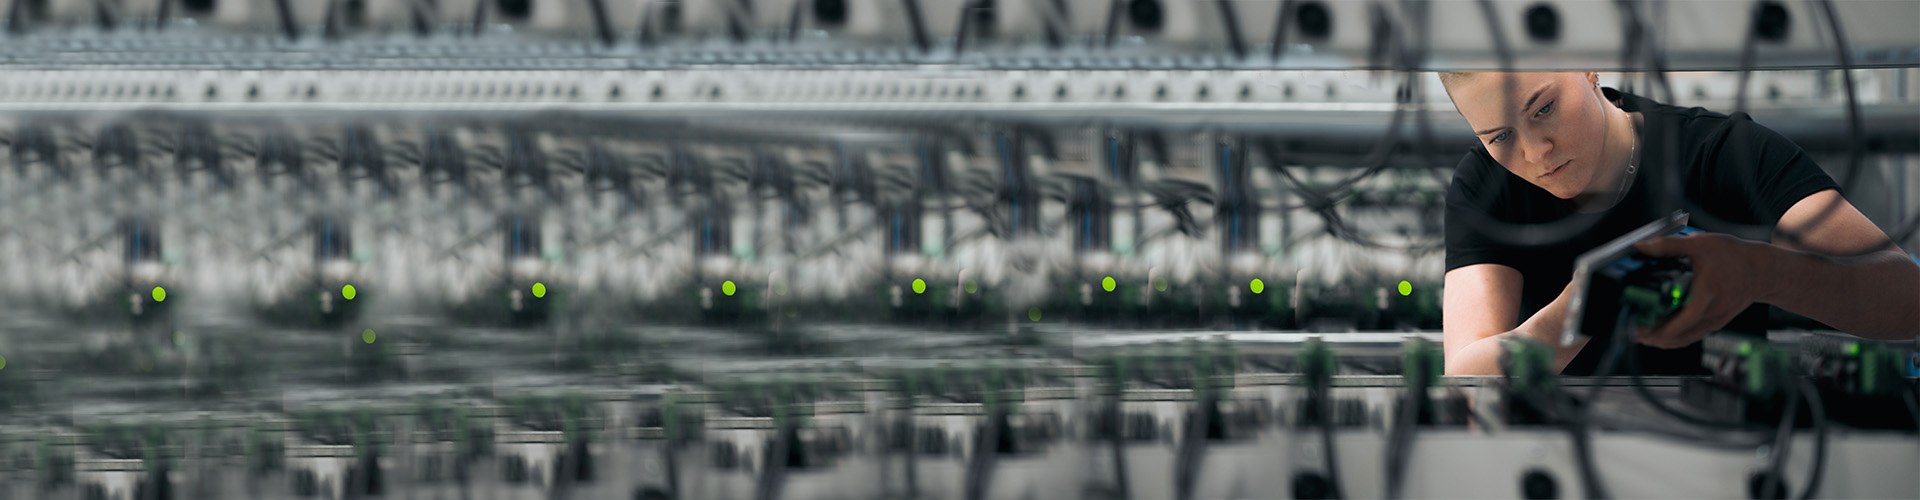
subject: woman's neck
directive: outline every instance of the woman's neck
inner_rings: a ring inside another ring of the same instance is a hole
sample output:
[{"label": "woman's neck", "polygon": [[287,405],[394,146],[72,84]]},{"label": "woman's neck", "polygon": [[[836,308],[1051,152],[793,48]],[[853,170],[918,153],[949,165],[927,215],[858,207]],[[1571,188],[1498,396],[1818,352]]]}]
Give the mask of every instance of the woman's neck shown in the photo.
[{"label": "woman's neck", "polygon": [[1604,164],[1608,166],[1594,181],[1586,192],[1572,199],[1577,211],[1588,213],[1608,210],[1624,198],[1636,173],[1629,170],[1637,170],[1641,141],[1639,132],[1644,119],[1642,114],[1614,108],[1610,111],[1604,150]]}]

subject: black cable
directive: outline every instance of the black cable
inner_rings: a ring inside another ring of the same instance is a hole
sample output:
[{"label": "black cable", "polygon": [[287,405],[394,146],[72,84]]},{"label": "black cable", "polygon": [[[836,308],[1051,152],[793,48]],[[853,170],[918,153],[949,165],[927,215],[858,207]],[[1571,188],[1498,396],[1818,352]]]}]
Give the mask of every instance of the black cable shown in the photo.
[{"label": "black cable", "polygon": [[[653,27],[659,16],[659,11],[663,2],[662,0],[649,0],[641,9],[636,36],[637,42],[643,46],[648,46],[657,41],[657,35]],[[795,5],[796,15],[800,6]],[[475,28],[477,32],[479,26],[476,21]]]},{"label": "black cable", "polygon": [[1236,61],[1244,59],[1247,51],[1238,22],[1238,18],[1233,3],[1238,0],[1216,0],[1216,5],[1222,22],[1223,34]]},{"label": "black cable", "polygon": [[1754,60],[1756,56],[1759,25],[1759,14],[1765,5],[1770,5],[1765,2],[1755,2],[1752,7],[1747,30],[1746,30],[1739,59],[1740,70],[1736,88],[1734,112],[1746,112],[1749,81],[1753,71]]},{"label": "black cable", "polygon": [[1346,497],[1340,473],[1334,437],[1334,425],[1333,420],[1336,401],[1332,396],[1330,388],[1323,386],[1316,386],[1309,390],[1318,394],[1312,396],[1320,401],[1320,416],[1319,421],[1321,442],[1323,450],[1323,466],[1328,477],[1329,489],[1328,499],[1341,499]]},{"label": "black cable", "polygon": [[1294,0],[1281,0],[1269,43],[1269,60],[1273,63],[1279,63],[1287,37],[1288,22],[1294,7]]},{"label": "black cable", "polygon": [[155,17],[154,24],[155,29],[163,29],[168,26],[173,7],[173,3],[178,0],[159,0]]},{"label": "black cable", "polygon": [[1632,387],[1637,395],[1650,406],[1663,414],[1691,425],[1712,429],[1748,432],[1757,430],[1754,426],[1741,422],[1718,421],[1686,413],[1672,407],[1651,392],[1642,375],[1638,361],[1638,356],[1630,352],[1627,356],[1628,372]]},{"label": "black cable", "polygon": [[1915,428],[1916,432],[1920,432],[1920,396],[1916,396],[1914,391],[1910,390],[1902,393],[1902,398],[1914,420]]},{"label": "black cable", "polygon": [[117,23],[117,17],[121,6],[119,0],[94,0],[96,18],[96,22],[103,31],[113,31]]},{"label": "black cable", "polygon": [[811,3],[811,0],[794,2],[788,16],[787,34],[789,43],[797,42],[802,32],[803,20],[808,7]]},{"label": "black cable", "polygon": [[1116,383],[1116,388],[1109,405],[1109,415],[1111,427],[1110,445],[1114,467],[1116,486],[1121,500],[1128,500],[1132,499],[1130,484],[1126,473],[1125,448],[1125,422],[1121,399],[1124,389],[1118,387],[1119,383]]},{"label": "black cable", "polygon": [[1062,25],[1071,22],[1067,19],[1070,14],[1065,0],[1036,0],[1032,5],[1041,10],[1042,20],[1043,36],[1051,48],[1058,49],[1064,45],[1066,36]]},{"label": "black cable", "polygon": [[[1599,474],[1590,441],[1590,432],[1594,407],[1600,391],[1611,377],[1614,369],[1632,348],[1633,342],[1617,334],[1596,368],[1597,377],[1583,399],[1567,400],[1556,398],[1552,401],[1542,401],[1536,396],[1531,398],[1536,406],[1546,409],[1564,423],[1574,444],[1573,455],[1587,497],[1596,499],[1609,497]],[[1622,310],[1616,323],[1624,331],[1630,311]]]},{"label": "black cable", "polygon": [[1520,394],[1531,404],[1548,413],[1548,417],[1560,421],[1569,435],[1577,468],[1582,480],[1584,493],[1589,499],[1605,499],[1610,497],[1598,473],[1591,444],[1590,425],[1586,408],[1577,408],[1566,400],[1556,397],[1552,398],[1530,391],[1524,391]]},{"label": "black cable", "polygon": [[969,457],[963,473],[963,498],[970,500],[979,500],[987,497],[993,474],[993,464],[997,456],[1000,427],[995,420],[1006,416],[998,409],[987,412],[986,422],[981,432],[976,436],[973,456]]},{"label": "black cable", "polygon": [[15,0],[11,2],[7,16],[7,30],[9,34],[17,35],[22,33],[26,15],[25,1],[21,0]]},{"label": "black cable", "polygon": [[[1637,357],[1636,342],[1626,320],[1631,317],[1629,311],[1622,311],[1620,320],[1615,322],[1622,327],[1613,338],[1613,342],[1597,369],[1598,378],[1588,391],[1579,412],[1583,421],[1589,420],[1596,415],[1593,410],[1601,390],[1613,376],[1613,371],[1619,361],[1626,361],[1633,390],[1644,402],[1672,418],[1701,427],[1747,431],[1758,430],[1752,426],[1707,420],[1683,413],[1667,405],[1652,393],[1641,377]],[[1733,450],[1747,450],[1767,444],[1764,435],[1760,441],[1723,441],[1704,439],[1696,433],[1669,430],[1661,426],[1615,425],[1620,428],[1656,434],[1697,445]],[[1591,456],[1579,456],[1577,460],[1591,462]]]},{"label": "black cable", "polygon": [[1206,425],[1206,413],[1205,406],[1215,404],[1211,401],[1201,400],[1194,407],[1194,414],[1190,415],[1185,431],[1186,435],[1180,447],[1176,452],[1175,475],[1175,498],[1179,500],[1188,500],[1194,498],[1194,490],[1200,475],[1199,470],[1205,459],[1205,446],[1208,440],[1205,429]]},{"label": "black cable", "polygon": [[1782,488],[1780,482],[1784,479],[1786,460],[1792,445],[1792,437],[1802,392],[1797,383],[1788,393],[1781,420],[1770,451],[1771,459],[1770,471],[1760,490],[1763,496],[1771,497],[1772,493]]},{"label": "black cable", "polygon": [[730,39],[737,44],[745,43],[749,37],[748,20],[752,14],[752,0],[732,0],[732,9],[727,9],[726,16],[726,26]]},{"label": "black cable", "polygon": [[[484,32],[487,19],[488,5],[492,3],[483,0],[474,2],[474,11],[471,17],[471,35],[478,36]],[[277,0],[283,2],[285,2],[289,0]]]},{"label": "black cable", "polygon": [[587,0],[588,7],[593,28],[596,36],[601,42],[603,46],[612,46],[615,41],[615,34],[609,18],[605,0]]},{"label": "black cable", "polygon": [[[1413,442],[1413,435],[1417,427],[1418,414],[1417,395],[1413,393],[1415,386],[1409,386],[1402,394],[1398,403],[1399,407],[1393,426],[1389,431],[1386,453],[1387,462],[1386,479],[1386,498],[1391,499],[1401,498],[1404,486],[1406,469]],[[1424,375],[1413,375],[1424,380]]]},{"label": "black cable", "polygon": [[966,43],[972,33],[977,28],[973,26],[973,20],[977,11],[986,10],[991,11],[993,7],[992,0],[972,0],[963,7],[956,33],[953,49],[954,54],[957,59],[964,51]]},{"label": "black cable", "polygon": [[322,25],[322,37],[329,40],[337,38],[340,34],[343,14],[340,0],[327,0]]},{"label": "black cable", "polygon": [[923,54],[931,50],[931,38],[927,32],[919,4],[919,0],[901,0],[904,14],[916,48]]},{"label": "black cable", "polygon": [[1804,378],[1796,377],[1811,412],[1812,422],[1815,432],[1815,449],[1812,467],[1806,488],[1801,495],[1801,499],[1811,499],[1818,491],[1824,477],[1828,448],[1828,440],[1829,422],[1825,413],[1824,402],[1817,387]]}]

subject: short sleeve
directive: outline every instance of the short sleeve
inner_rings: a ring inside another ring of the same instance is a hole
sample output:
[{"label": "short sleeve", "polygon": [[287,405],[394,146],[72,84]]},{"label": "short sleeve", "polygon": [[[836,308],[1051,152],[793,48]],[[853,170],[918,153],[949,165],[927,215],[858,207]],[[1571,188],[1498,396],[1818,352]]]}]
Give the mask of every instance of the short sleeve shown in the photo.
[{"label": "short sleeve", "polygon": [[1735,113],[1729,117],[1727,131],[1719,146],[1714,181],[1749,200],[1755,222],[1770,226],[1776,224],[1793,205],[1808,196],[1829,189],[1838,189],[1838,184],[1800,147],[1776,132],[1751,120],[1745,113]]},{"label": "short sleeve", "polygon": [[1502,179],[1490,175],[1486,161],[1477,150],[1468,153],[1457,166],[1447,192],[1444,218],[1446,271],[1467,266],[1490,263],[1515,267],[1515,252],[1508,246],[1483,233],[1481,229],[1472,223],[1471,219],[1487,220],[1498,219],[1494,215],[1503,195]]}]

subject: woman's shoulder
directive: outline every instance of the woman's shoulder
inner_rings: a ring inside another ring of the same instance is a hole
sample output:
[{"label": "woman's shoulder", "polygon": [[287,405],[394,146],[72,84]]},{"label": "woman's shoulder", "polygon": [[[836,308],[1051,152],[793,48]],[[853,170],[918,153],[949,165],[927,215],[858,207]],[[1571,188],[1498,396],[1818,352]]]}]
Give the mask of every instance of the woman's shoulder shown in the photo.
[{"label": "woman's shoulder", "polygon": [[1483,146],[1476,145],[1468,150],[1456,164],[1447,192],[1448,205],[1449,209],[1458,209],[1470,206],[1482,211],[1491,211],[1507,193],[1508,178],[1510,174],[1489,155]]},{"label": "woman's shoulder", "polygon": [[1696,106],[1687,107],[1665,104],[1658,104],[1642,109],[1642,114],[1649,122],[1663,126],[1704,133],[1708,133],[1724,127],[1730,118],[1727,114]]},{"label": "woman's shoulder", "polygon": [[1483,145],[1475,145],[1467,150],[1456,163],[1453,176],[1456,181],[1465,178],[1469,180],[1479,180],[1488,176],[1496,170],[1503,172],[1503,168],[1492,158]]}]

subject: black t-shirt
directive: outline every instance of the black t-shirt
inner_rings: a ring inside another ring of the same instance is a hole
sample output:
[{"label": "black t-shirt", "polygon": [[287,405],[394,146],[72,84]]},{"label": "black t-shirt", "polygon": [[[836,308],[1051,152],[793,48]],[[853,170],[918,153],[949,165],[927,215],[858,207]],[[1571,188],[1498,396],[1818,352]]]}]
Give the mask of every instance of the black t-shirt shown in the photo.
[{"label": "black t-shirt", "polygon": [[[1576,256],[1675,210],[1689,210],[1692,225],[1706,231],[1731,234],[1751,240],[1770,241],[1772,227],[1799,199],[1838,185],[1797,145],[1739,112],[1730,116],[1698,108],[1679,108],[1604,87],[1605,96],[1626,111],[1642,113],[1639,169],[1626,196],[1610,210],[1594,213],[1577,213],[1573,202],[1556,197],[1506,170],[1478,145],[1458,163],[1448,193],[1445,219],[1447,271],[1475,264],[1498,264],[1516,269],[1524,276],[1519,321],[1524,321],[1557,297],[1569,281]],[[1641,370],[1650,374],[1703,374],[1699,343],[1672,351],[1638,345]],[[1766,305],[1754,305],[1722,330],[1761,334],[1767,329]],[[1590,375],[1606,349],[1590,344],[1565,369],[1567,375]]]}]

